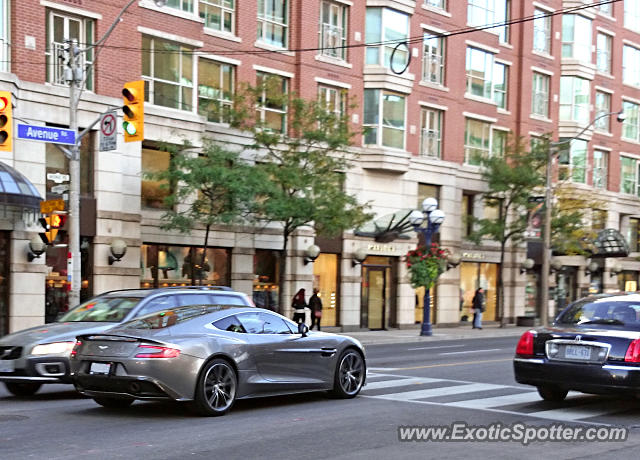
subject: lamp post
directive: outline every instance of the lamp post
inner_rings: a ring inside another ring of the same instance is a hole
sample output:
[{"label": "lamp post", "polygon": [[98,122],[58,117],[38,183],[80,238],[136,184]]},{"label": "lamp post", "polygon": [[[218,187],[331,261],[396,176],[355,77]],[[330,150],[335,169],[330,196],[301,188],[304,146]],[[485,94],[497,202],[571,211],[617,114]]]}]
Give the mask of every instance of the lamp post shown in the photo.
[{"label": "lamp post", "polygon": [[[445,213],[437,208],[438,202],[436,198],[428,197],[422,203],[422,211],[416,210],[412,211],[409,217],[409,221],[413,227],[414,231],[423,235],[427,249],[430,249],[432,236],[438,231],[440,226],[445,218]],[[420,336],[432,336],[432,325],[430,319],[430,289],[425,286],[423,317]]]},{"label": "lamp post", "polygon": [[542,326],[548,326],[549,306],[549,275],[550,267],[551,235],[552,179],[552,161],[559,151],[559,146],[568,145],[574,140],[580,137],[586,131],[590,128],[600,119],[615,114],[618,122],[623,122],[625,118],[623,110],[616,112],[612,112],[601,114],[595,118],[584,128],[576,135],[568,139],[556,142],[551,142],[547,154],[546,174],[545,197],[545,210],[543,240],[542,266],[541,271],[541,294],[540,298],[541,302],[541,322]]}]

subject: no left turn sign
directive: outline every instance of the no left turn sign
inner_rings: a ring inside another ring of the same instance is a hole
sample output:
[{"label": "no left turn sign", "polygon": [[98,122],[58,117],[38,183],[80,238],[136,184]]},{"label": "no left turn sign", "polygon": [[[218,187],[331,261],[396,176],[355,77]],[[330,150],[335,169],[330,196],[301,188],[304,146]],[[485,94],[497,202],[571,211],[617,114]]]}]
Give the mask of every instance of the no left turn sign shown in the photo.
[{"label": "no left turn sign", "polygon": [[113,111],[102,114],[100,122],[100,142],[99,151],[105,151],[116,150],[117,146],[116,115]]}]

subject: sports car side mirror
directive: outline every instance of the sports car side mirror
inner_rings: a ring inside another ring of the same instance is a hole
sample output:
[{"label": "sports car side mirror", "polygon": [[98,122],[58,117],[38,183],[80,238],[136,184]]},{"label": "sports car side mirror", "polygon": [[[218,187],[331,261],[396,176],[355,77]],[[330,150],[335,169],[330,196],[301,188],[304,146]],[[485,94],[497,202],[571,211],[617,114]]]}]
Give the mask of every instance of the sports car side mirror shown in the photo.
[{"label": "sports car side mirror", "polygon": [[309,329],[307,325],[303,323],[299,323],[298,326],[298,332],[303,336],[301,337],[306,337],[309,331]]}]

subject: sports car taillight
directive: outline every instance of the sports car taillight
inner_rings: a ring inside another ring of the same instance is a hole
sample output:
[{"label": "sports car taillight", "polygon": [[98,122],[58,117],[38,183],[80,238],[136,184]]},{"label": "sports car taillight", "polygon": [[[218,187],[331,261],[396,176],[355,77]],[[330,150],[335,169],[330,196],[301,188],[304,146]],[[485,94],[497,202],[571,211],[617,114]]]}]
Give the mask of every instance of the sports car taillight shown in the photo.
[{"label": "sports car taillight", "polygon": [[630,343],[626,352],[625,358],[625,362],[640,363],[640,339],[635,339]]},{"label": "sports car taillight", "polygon": [[174,358],[180,355],[180,350],[172,348],[159,346],[149,345],[139,345],[138,348],[144,350],[134,356],[137,358]]},{"label": "sports car taillight", "polygon": [[534,345],[535,333],[532,331],[526,331],[521,337],[517,345],[516,350],[516,355],[523,357],[530,357],[534,355]]}]

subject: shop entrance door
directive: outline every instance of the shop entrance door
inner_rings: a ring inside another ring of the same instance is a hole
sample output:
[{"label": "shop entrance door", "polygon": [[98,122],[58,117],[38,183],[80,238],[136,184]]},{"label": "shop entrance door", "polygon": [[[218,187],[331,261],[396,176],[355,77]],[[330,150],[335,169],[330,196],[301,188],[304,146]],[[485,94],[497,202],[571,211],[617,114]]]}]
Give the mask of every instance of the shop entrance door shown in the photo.
[{"label": "shop entrance door", "polygon": [[386,278],[385,274],[386,269],[382,267],[364,267],[364,282],[363,295],[365,302],[367,314],[365,327],[372,329],[384,329],[386,324],[385,319],[386,299]]}]

